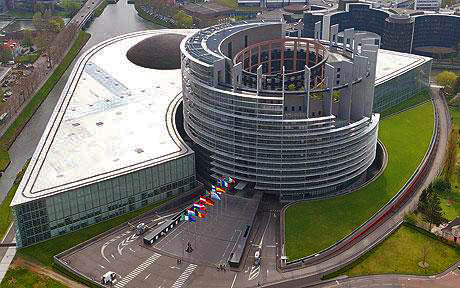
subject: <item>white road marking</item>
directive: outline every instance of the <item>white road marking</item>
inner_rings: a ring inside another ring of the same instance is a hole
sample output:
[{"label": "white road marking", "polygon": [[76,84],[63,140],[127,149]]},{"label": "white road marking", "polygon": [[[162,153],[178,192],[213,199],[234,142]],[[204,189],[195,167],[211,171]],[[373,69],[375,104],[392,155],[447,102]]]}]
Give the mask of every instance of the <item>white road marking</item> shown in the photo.
[{"label": "white road marking", "polygon": [[235,276],[233,280],[232,284],[230,288],[233,288],[234,285],[238,274],[235,274]]},{"label": "white road marking", "polygon": [[112,243],[121,237],[122,237],[130,233],[131,233],[131,231],[127,231],[122,234],[115,237],[103,244],[103,246],[101,248],[100,252],[103,258],[109,263],[111,263],[106,257],[104,253],[105,248]]},{"label": "white road marking", "polygon": [[172,288],[181,288],[196,268],[198,266],[194,264],[189,264],[189,265],[179,277],[171,287]]},{"label": "white road marking", "polygon": [[259,276],[260,272],[260,264],[259,266],[255,267],[257,266],[252,266],[251,271],[249,275],[248,281],[249,279],[249,281],[253,280]]},{"label": "white road marking", "polygon": [[170,266],[171,269],[176,269],[180,270],[181,268],[174,266]]},{"label": "white road marking", "polygon": [[98,265],[103,269],[105,269],[105,267],[101,265]]},{"label": "white road marking", "polygon": [[146,280],[150,277],[151,273],[150,273],[143,279]]},{"label": "white road marking", "polygon": [[136,251],[131,248],[128,249],[132,252],[134,252]]},{"label": "white road marking", "polygon": [[114,260],[115,258],[113,254],[112,253],[111,256]]},{"label": "white road marking", "polygon": [[128,237],[118,244],[117,248],[119,255],[122,255],[122,250],[128,245],[132,242],[136,240],[139,236],[132,234],[132,235]]},{"label": "white road marking", "polygon": [[138,275],[142,272],[158,259],[161,255],[157,253],[155,253],[127,275],[119,282],[115,284],[114,288],[122,288]]}]

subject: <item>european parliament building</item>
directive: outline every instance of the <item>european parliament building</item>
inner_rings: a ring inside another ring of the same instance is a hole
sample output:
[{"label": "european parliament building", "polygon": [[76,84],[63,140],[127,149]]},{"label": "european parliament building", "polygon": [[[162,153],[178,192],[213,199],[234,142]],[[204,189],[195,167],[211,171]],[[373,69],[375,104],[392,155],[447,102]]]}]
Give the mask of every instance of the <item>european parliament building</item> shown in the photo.
[{"label": "european parliament building", "polygon": [[[320,39],[321,28],[317,24],[313,38],[287,37],[285,23],[277,21],[226,23],[201,30],[160,30],[137,32],[107,40],[88,50],[76,64],[19,186],[11,205],[16,226],[16,240],[19,248],[83,228],[196,189],[196,172],[210,179],[220,175],[231,176],[252,189],[276,195],[282,202],[331,194],[359,182],[376,157],[379,116],[375,107],[391,107],[410,97],[410,89],[427,87],[431,58],[383,50],[351,29],[345,32],[346,45],[337,42],[338,26],[331,27],[331,42]],[[395,94],[393,89],[407,89],[407,93]]]}]

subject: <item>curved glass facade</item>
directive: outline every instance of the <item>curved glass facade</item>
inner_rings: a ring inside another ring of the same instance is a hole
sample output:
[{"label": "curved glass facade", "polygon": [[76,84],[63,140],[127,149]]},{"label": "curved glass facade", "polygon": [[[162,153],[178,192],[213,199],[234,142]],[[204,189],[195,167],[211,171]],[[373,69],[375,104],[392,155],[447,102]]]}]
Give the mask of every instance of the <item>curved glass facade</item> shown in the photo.
[{"label": "curved glass facade", "polygon": [[[183,52],[182,61],[184,120],[185,130],[192,140],[202,148],[197,153],[207,154],[196,158],[207,159],[211,174],[228,175],[242,181],[253,183],[255,189],[274,194],[280,194],[281,200],[292,200],[320,196],[342,189],[360,177],[372,163],[375,157],[377,140],[379,115],[375,114],[348,122],[344,121],[333,114],[314,117],[309,116],[300,104],[294,113],[286,105],[305,96],[302,92],[282,93],[281,89],[259,91],[247,89],[233,89],[220,80],[214,85],[212,80],[203,78],[203,70],[207,70],[209,75],[216,75],[211,66],[205,65],[196,57],[192,57],[186,44],[182,46]],[[257,34],[257,27],[245,31],[248,35]],[[239,41],[238,36],[232,41]]]}]

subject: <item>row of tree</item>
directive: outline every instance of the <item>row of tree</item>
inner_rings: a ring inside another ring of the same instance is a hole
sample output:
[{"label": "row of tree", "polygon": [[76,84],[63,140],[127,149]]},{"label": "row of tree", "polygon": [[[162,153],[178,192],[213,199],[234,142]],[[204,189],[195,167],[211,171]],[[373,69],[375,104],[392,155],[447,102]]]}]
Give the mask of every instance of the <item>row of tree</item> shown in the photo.
[{"label": "row of tree", "polygon": [[172,4],[171,1],[163,0],[138,0],[139,5],[144,8],[147,7],[151,10],[160,15],[165,16],[172,18],[176,22],[177,28],[193,28],[193,20],[192,16],[187,15],[185,12],[176,5]]},{"label": "row of tree", "polygon": [[[11,88],[12,90],[12,95],[6,103],[0,107],[0,114],[7,112],[10,114],[14,114],[28,98],[34,95],[34,93],[39,86],[46,78],[51,68],[62,60],[65,55],[67,50],[80,30],[79,24],[70,23],[66,26],[58,34],[54,28],[54,24],[44,24],[41,26],[41,30],[37,31],[37,36],[33,38],[37,46],[42,49],[47,53],[48,61],[39,61],[35,62],[33,71],[28,75],[23,75],[22,77],[18,74],[19,78],[14,83]],[[44,21],[41,19],[37,21],[50,22],[48,21]]]}]

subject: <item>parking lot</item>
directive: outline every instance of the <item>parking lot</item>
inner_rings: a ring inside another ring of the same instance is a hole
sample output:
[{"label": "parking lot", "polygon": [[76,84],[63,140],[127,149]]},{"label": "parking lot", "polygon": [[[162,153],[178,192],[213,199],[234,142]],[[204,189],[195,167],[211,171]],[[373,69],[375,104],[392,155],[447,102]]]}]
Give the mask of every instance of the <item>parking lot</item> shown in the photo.
[{"label": "parking lot", "polygon": [[[259,200],[253,200],[236,196],[226,195],[221,203],[207,209],[207,219],[197,219],[197,223],[182,222],[168,233],[152,246],[143,244],[143,235],[136,235],[132,227],[142,222],[150,226],[161,223],[177,214],[180,210],[163,215],[157,215],[125,226],[61,258],[67,265],[93,280],[99,282],[102,276],[109,271],[115,272],[117,276],[113,286],[118,288],[127,287],[172,287],[176,288],[185,287],[230,287],[236,278],[236,273],[220,271],[216,269],[220,263],[226,262],[239,237],[246,231],[240,226],[254,214]],[[187,242],[191,243],[193,249],[192,253],[187,253],[184,248]],[[209,284],[211,278],[217,279],[216,286]],[[183,261],[178,264],[178,258]]]}]

